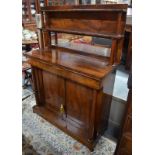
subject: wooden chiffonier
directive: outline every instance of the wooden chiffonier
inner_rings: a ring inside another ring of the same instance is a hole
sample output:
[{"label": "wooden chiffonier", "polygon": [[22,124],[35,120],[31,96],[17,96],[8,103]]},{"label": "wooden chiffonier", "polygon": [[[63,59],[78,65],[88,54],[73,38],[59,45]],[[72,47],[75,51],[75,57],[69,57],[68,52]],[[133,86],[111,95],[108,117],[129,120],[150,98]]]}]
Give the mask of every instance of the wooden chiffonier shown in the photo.
[{"label": "wooden chiffonier", "polygon": [[[40,35],[41,45],[39,50],[31,51],[26,54],[28,61],[32,67],[33,81],[37,105],[33,107],[34,112],[41,116],[59,128],[85,145],[91,150],[93,150],[96,143],[105,130],[107,126],[112,96],[115,77],[115,69],[120,60],[123,40],[125,27],[127,5],[122,4],[116,5],[95,5],[73,6],[49,6],[41,8],[42,22],[42,28],[40,28]],[[112,40],[112,45],[107,52],[103,52],[102,56],[96,51],[92,53],[90,48],[84,51],[75,50],[64,47],[60,47],[57,38],[57,33],[62,33],[60,32],[66,33],[108,38]],[[51,38],[50,33],[55,32],[55,44],[51,45]]]}]

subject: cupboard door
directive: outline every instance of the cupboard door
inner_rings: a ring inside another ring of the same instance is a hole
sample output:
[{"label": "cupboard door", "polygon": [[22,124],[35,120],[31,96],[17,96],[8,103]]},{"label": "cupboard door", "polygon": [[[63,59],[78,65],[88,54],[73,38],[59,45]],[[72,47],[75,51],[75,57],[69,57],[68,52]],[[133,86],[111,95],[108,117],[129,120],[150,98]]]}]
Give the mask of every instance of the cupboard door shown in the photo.
[{"label": "cupboard door", "polygon": [[78,136],[82,136],[86,138],[88,138],[89,129],[90,125],[90,119],[92,106],[93,96],[93,90],[89,88],[74,82],[70,81],[66,81],[66,102],[67,124],[67,129],[72,132]]},{"label": "cupboard door", "polygon": [[45,107],[47,108],[53,112],[59,115],[60,115],[60,109],[61,105],[64,105],[65,103],[65,90],[64,79],[58,76],[45,71],[43,71],[43,77],[44,89]]}]

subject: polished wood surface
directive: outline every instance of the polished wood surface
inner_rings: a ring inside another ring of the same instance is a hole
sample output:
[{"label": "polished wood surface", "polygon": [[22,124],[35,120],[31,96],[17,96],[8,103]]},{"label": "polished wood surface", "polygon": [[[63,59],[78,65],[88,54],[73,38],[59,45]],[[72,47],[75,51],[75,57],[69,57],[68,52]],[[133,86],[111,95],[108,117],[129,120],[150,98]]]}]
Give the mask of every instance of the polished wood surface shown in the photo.
[{"label": "polished wood surface", "polygon": [[[29,52],[25,54],[28,58],[28,62],[32,65],[33,80],[37,104],[32,110],[62,130],[88,147],[92,151],[101,136],[107,128],[112,96],[115,77],[115,73],[116,65],[119,63],[121,55],[122,43],[125,27],[125,18],[127,5],[103,5],[101,6],[77,6],[47,7],[42,8],[41,12],[44,14],[43,19],[43,26],[40,30],[41,49]],[[66,47],[60,47],[57,38],[57,33],[60,32],[95,35],[105,37],[109,37],[113,42],[108,54],[99,55],[97,52],[89,52],[89,48],[86,50],[70,49]],[[54,32],[56,33],[55,40],[56,45],[51,45],[51,41],[50,32]]]},{"label": "polished wood surface", "polygon": [[111,52],[116,54],[111,54],[111,65],[114,63],[120,63],[120,59],[121,55],[123,40],[125,30],[127,5],[125,4],[120,4],[116,5],[110,4],[106,4],[108,5],[98,5],[66,6],[50,6],[42,8],[41,12],[42,16],[42,21],[43,26],[40,30],[42,31],[42,35],[40,38],[41,42],[40,40],[42,46],[39,47],[44,48],[50,48],[50,43],[49,39],[50,37],[49,32],[62,33],[66,33],[92,36],[101,37],[112,39],[112,40],[114,47]]},{"label": "polished wood surface", "polygon": [[60,6],[59,7],[55,6],[51,6],[43,8],[42,7],[42,12],[46,13],[45,14],[44,27],[49,30],[57,32],[64,32],[68,33],[88,35],[102,37],[115,38],[119,38],[123,37],[125,22],[126,24],[126,9],[127,5],[88,5],[82,6],[84,5],[78,6]]},{"label": "polished wood surface", "polygon": [[[109,77],[102,80],[103,83],[105,83],[105,88],[96,89],[89,87],[84,84],[80,84],[76,79],[70,80],[66,78],[60,76],[56,74],[52,74],[47,71],[33,67],[33,79],[35,82],[35,89],[36,93],[35,93],[37,101],[37,106],[34,107],[34,111],[61,129],[87,146],[91,150],[93,150],[98,138],[102,135],[105,130],[107,126],[112,94],[113,86],[114,82],[115,72],[112,72],[108,74]],[[60,108],[62,104],[64,108],[64,112],[62,115]]]},{"label": "polished wood surface", "polygon": [[59,108],[62,103],[64,105],[65,100],[64,99],[65,97],[64,88],[65,90],[64,85],[64,79],[61,77],[53,75],[45,71],[43,73],[42,71],[43,78],[44,88],[44,92],[47,92],[44,95],[44,97],[47,108],[51,109],[55,109],[57,111],[54,111],[59,113]]},{"label": "polished wood surface", "polygon": [[127,11],[127,9],[128,5],[126,4],[107,4],[105,5],[72,5],[56,6],[52,6],[42,7],[42,11],[58,11],[60,10],[65,12],[68,11],[83,11],[81,12],[88,11],[103,11],[105,8],[106,12],[108,9],[108,11],[115,10],[122,12],[123,11]]},{"label": "polished wood surface", "polygon": [[[108,58],[99,59],[84,55],[80,54],[77,54],[75,50],[74,49],[74,53],[72,53],[71,54],[72,50],[60,48],[58,46],[57,48],[53,48],[49,50],[38,50],[32,51],[26,54],[27,56],[28,57],[37,59],[43,62],[57,66],[59,66],[62,68],[68,69],[69,70],[78,72],[84,75],[89,76],[93,78],[99,79],[104,77],[113,67],[110,64],[109,66]],[[70,54],[69,52],[70,51]]]}]

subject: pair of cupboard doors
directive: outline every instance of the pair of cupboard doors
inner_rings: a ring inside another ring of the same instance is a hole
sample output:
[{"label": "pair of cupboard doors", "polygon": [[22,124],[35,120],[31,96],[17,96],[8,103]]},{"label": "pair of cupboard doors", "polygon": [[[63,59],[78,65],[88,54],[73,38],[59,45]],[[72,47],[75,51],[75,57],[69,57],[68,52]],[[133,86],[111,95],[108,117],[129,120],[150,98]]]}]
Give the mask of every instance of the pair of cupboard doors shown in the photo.
[{"label": "pair of cupboard doors", "polygon": [[[85,145],[91,150],[93,149],[97,141],[96,141],[106,128],[107,126],[110,109],[111,99],[111,95],[104,93],[103,88],[97,90],[68,79],[55,74],[51,73],[46,70],[41,69],[36,67],[32,67],[33,82],[36,98],[37,105],[33,108],[34,112],[38,114],[65,132]],[[108,84],[108,80],[111,75],[105,79],[106,85]],[[110,83],[114,80],[110,77]]]}]

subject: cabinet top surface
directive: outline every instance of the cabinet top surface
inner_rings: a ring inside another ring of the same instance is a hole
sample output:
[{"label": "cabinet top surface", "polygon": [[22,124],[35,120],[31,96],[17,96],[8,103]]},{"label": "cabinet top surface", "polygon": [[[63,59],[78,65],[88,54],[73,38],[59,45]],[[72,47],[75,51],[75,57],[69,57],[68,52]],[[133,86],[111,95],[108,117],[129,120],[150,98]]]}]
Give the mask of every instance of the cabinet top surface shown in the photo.
[{"label": "cabinet top surface", "polygon": [[90,10],[99,11],[106,9],[106,10],[110,9],[108,10],[119,11],[126,11],[126,10],[128,6],[127,4],[103,4],[101,5],[73,5],[57,6],[50,6],[42,7],[41,10],[44,11],[81,11],[81,10],[85,11],[89,10],[88,11]]},{"label": "cabinet top surface", "polygon": [[59,47],[45,50],[36,50],[26,53],[25,55],[33,60],[38,61],[45,63],[49,65],[53,65],[61,67],[66,69],[69,70],[80,73],[85,74],[92,77],[99,78],[103,78],[106,74],[112,70],[112,67],[109,63],[107,58],[102,59],[98,59],[94,57],[89,57],[91,56],[83,55],[78,53],[77,54],[75,49],[74,52],[75,53],[71,53],[72,49],[71,52],[69,49],[61,48],[57,48]]}]

